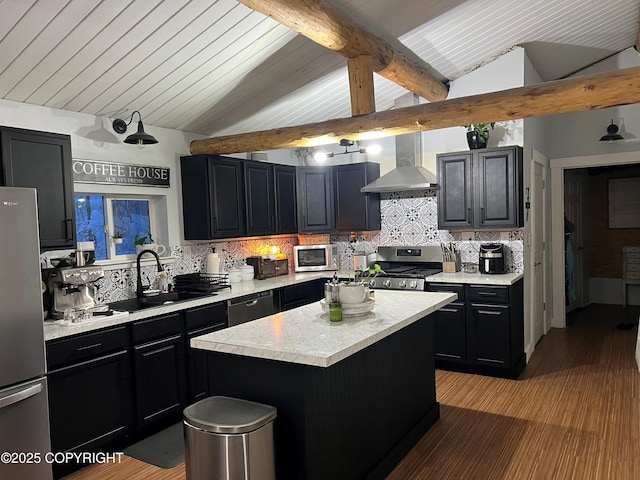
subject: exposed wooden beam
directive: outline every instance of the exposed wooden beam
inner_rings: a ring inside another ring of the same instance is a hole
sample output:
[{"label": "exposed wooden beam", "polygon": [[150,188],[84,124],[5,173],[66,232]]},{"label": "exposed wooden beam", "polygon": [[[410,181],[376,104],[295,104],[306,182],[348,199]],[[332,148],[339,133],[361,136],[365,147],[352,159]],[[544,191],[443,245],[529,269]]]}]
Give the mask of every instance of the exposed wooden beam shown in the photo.
[{"label": "exposed wooden beam", "polygon": [[360,56],[348,59],[348,67],[350,91],[351,107],[352,116],[368,114],[375,112],[375,99],[372,64],[372,57],[365,55]]},{"label": "exposed wooden beam", "polygon": [[190,145],[190,153],[227,154],[276,149],[304,147],[338,142],[342,138],[357,140],[369,138],[370,132],[393,135],[423,131],[483,122],[502,121],[570,112],[601,109],[616,106],[640,103],[640,66],[625,69],[571,78],[501,91],[424,104],[349,118],[335,119],[317,123],[192,141]]},{"label": "exposed wooden beam", "polygon": [[635,47],[636,51],[640,52],[640,18],[639,16],[638,27],[636,42]]},{"label": "exposed wooden beam", "polygon": [[378,74],[430,101],[444,100],[447,95],[447,87],[429,73],[427,63],[419,64],[407,58],[403,53],[368,31],[332,7],[321,0],[237,0],[241,3],[273,19],[325,47],[333,50],[348,58],[354,58],[363,55],[370,55],[373,60],[373,69]]}]

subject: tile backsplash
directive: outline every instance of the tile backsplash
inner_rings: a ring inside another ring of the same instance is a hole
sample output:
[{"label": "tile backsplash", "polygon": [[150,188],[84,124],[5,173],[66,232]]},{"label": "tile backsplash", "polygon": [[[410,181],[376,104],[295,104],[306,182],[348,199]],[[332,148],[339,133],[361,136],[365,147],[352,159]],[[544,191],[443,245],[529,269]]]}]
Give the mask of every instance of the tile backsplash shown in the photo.
[{"label": "tile backsplash", "polygon": [[[259,254],[269,254],[271,247],[275,246],[289,257],[289,269],[293,270],[293,245],[307,243],[337,243],[341,248],[341,268],[351,270],[353,254],[360,251],[367,253],[375,252],[378,246],[404,245],[409,246],[437,245],[452,242],[460,248],[462,262],[478,262],[480,244],[485,242],[502,243],[506,248],[507,272],[524,272],[523,260],[524,254],[523,230],[493,232],[489,231],[454,232],[437,229],[437,203],[436,190],[428,190],[381,193],[381,231],[359,233],[353,239],[350,234],[330,235],[295,235],[183,245],[171,247],[171,254],[176,260],[165,267],[171,283],[175,275],[204,271],[206,267],[206,256],[215,247],[221,258],[221,269],[225,270],[244,263],[246,257]],[[124,268],[105,271],[105,276],[98,284],[97,300],[101,303],[107,303],[135,296],[136,268]],[[145,266],[142,271],[143,284],[148,284],[154,281],[156,274],[155,267]]]}]

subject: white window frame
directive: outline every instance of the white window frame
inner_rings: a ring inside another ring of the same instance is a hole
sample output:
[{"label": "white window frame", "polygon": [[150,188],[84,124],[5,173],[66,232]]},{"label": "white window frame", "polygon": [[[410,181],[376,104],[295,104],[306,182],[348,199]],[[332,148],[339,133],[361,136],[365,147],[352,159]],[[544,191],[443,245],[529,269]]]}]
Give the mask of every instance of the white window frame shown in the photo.
[{"label": "white window frame", "polygon": [[[157,238],[159,225],[158,216],[158,203],[162,197],[154,195],[126,194],[118,194],[101,192],[81,191],[75,191],[74,195],[102,196],[105,203],[104,208],[105,222],[104,226],[108,244],[108,259],[104,260],[96,260],[96,265],[117,267],[125,264],[128,266],[132,265],[136,260],[137,254],[117,255],[115,245],[110,239],[113,238],[114,230],[112,203],[113,200],[147,200],[149,208],[149,214],[150,230],[153,238]],[[147,255],[143,264],[152,263]],[[168,252],[167,252],[163,258],[167,258]]]}]

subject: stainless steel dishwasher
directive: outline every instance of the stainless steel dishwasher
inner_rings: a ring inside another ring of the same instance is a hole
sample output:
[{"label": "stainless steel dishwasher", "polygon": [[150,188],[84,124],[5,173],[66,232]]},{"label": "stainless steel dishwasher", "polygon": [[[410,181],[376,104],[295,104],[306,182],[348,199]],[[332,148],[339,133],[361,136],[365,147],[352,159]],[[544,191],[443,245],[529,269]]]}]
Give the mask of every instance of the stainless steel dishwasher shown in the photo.
[{"label": "stainless steel dishwasher", "polygon": [[232,326],[277,313],[274,302],[273,291],[269,290],[232,299],[227,301],[228,325]]}]

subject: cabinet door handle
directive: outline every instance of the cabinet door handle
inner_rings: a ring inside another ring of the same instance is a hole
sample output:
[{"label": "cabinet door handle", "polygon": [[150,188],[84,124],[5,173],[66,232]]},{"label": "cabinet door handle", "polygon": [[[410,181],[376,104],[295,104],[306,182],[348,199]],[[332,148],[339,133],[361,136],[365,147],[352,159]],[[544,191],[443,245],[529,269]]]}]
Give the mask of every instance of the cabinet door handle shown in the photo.
[{"label": "cabinet door handle", "polygon": [[483,310],[478,310],[477,312],[480,314],[492,315],[497,316],[502,314],[502,312],[491,311]]},{"label": "cabinet door handle", "polygon": [[69,218],[64,220],[66,241],[72,241],[73,239],[73,235],[70,235],[70,232],[72,232],[73,220]]},{"label": "cabinet door handle", "polygon": [[88,350],[99,347],[103,344],[100,342],[97,343],[85,346],[79,347],[75,350],[78,352]]},{"label": "cabinet door handle", "polygon": [[481,223],[485,223],[485,220],[484,207],[481,207]]},{"label": "cabinet door handle", "polygon": [[468,211],[467,217],[470,222],[471,218],[471,209],[469,206]]}]

